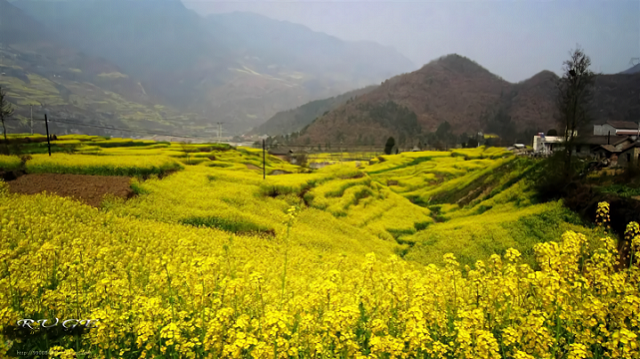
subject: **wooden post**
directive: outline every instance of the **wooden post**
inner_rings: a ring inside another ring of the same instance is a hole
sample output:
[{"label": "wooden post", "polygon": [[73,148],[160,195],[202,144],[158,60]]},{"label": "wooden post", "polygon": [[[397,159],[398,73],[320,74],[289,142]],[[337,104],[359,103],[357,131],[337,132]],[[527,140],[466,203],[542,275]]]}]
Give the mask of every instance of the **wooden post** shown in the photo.
[{"label": "wooden post", "polygon": [[266,142],[263,138],[263,180],[266,179]]},{"label": "wooden post", "polygon": [[45,123],[47,135],[48,151],[50,157],[51,155],[50,138],[49,134],[48,123],[48,119],[46,113],[45,116]]}]

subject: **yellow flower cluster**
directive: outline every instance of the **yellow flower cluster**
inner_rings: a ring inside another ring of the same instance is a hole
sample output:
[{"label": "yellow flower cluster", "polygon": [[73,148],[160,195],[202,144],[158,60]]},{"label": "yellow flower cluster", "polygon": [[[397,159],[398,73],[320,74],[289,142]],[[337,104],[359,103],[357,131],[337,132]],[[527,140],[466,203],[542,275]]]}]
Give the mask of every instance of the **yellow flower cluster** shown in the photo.
[{"label": "yellow flower cluster", "polygon": [[10,171],[19,169],[21,165],[21,161],[19,157],[15,156],[0,155],[0,170]]},{"label": "yellow flower cluster", "polygon": [[[79,338],[65,337],[47,342],[34,338],[10,343],[0,336],[0,357],[27,347],[62,352],[61,357],[72,357],[73,353],[90,352],[90,357],[149,358],[560,358],[639,358],[638,339],[640,332],[640,269],[636,265],[617,272],[618,255],[613,238],[602,238],[600,246],[591,247],[583,234],[565,232],[561,242],[548,242],[534,246],[539,271],[521,262],[521,252],[514,250],[477,262],[473,268],[461,266],[453,254],[444,255],[442,266],[421,266],[385,253],[362,255],[309,248],[301,239],[283,242],[248,236],[230,236],[225,232],[116,215],[61,198],[43,195],[23,196],[3,193],[0,199],[0,262],[0,326],[15,325],[18,319],[75,318],[101,319],[97,329]],[[294,231],[300,219],[316,209],[291,209],[280,218]]]},{"label": "yellow flower cluster", "polygon": [[610,228],[609,224],[610,220],[609,211],[609,203],[605,202],[599,202],[598,205],[596,212],[596,223],[600,226],[602,226],[608,229]]},{"label": "yellow flower cluster", "polygon": [[53,156],[43,155],[35,155],[26,164],[27,173],[52,173],[75,174],[98,175],[145,176],[143,175],[160,174],[167,171],[180,169],[181,167],[177,162],[166,156],[105,156],[83,155],[73,155],[57,153]]}]

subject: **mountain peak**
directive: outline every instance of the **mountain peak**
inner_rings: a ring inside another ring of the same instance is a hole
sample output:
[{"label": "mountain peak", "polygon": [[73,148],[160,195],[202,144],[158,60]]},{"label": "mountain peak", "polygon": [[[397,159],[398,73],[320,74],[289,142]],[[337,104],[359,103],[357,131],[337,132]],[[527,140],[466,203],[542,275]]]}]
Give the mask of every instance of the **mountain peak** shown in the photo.
[{"label": "mountain peak", "polygon": [[499,77],[480,65],[476,62],[464,56],[454,53],[443,56],[431,61],[420,69],[419,72],[426,73],[436,69],[441,69],[439,71],[443,70],[447,72],[452,72],[462,74],[466,76],[479,74],[490,75],[498,79]]},{"label": "mountain peak", "polygon": [[543,81],[555,80],[558,79],[558,75],[553,72],[548,70],[544,70],[539,72],[530,78],[526,80],[522,81],[524,82],[533,83],[539,83]]}]

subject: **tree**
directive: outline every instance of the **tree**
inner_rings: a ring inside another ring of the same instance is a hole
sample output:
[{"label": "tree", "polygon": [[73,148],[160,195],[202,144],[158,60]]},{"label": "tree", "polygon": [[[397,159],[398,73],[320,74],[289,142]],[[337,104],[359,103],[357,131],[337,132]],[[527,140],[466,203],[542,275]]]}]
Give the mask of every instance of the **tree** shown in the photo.
[{"label": "tree", "polygon": [[14,114],[14,110],[12,106],[6,98],[6,92],[0,86],[0,118],[3,128],[4,139],[7,143],[7,136],[6,129],[5,120]]},{"label": "tree", "polygon": [[516,140],[517,133],[516,124],[512,120],[511,116],[509,116],[505,108],[500,108],[487,123],[487,127],[486,129],[488,133],[496,134],[502,139],[510,143]]},{"label": "tree", "polygon": [[575,143],[577,131],[590,123],[591,119],[588,109],[593,93],[593,87],[595,80],[595,75],[589,68],[591,60],[579,46],[570,55],[570,59],[564,62],[563,67],[563,76],[559,79],[557,84],[558,90],[558,95],[556,103],[559,111],[558,122],[559,128],[565,132],[561,134],[564,138],[564,149],[563,154],[565,179],[570,179],[572,176],[572,153]]},{"label": "tree", "polygon": [[459,142],[463,148],[467,146],[466,145],[469,139],[469,137],[466,132],[463,132],[459,137]]},{"label": "tree", "polygon": [[306,154],[302,153],[299,153],[295,155],[296,160],[296,164],[301,167],[306,167],[307,165],[307,158]]},{"label": "tree", "polygon": [[445,121],[438,126],[438,128],[435,133],[436,135],[437,140],[442,143],[445,147],[446,148],[451,143],[455,141],[454,135],[451,132],[451,125],[447,122],[449,121]]},{"label": "tree", "polygon": [[394,146],[395,146],[395,140],[393,137],[389,137],[385,145],[385,149],[384,150],[385,154],[390,155]]},{"label": "tree", "polygon": [[533,140],[534,136],[541,132],[541,131],[535,129],[530,127],[531,128],[527,128],[522,132],[518,135],[518,143],[527,144],[532,146],[533,144]]},{"label": "tree", "polygon": [[442,138],[443,137],[450,133],[451,129],[451,125],[447,122],[449,121],[445,121],[439,125],[437,131],[436,129],[436,134],[437,136]]}]

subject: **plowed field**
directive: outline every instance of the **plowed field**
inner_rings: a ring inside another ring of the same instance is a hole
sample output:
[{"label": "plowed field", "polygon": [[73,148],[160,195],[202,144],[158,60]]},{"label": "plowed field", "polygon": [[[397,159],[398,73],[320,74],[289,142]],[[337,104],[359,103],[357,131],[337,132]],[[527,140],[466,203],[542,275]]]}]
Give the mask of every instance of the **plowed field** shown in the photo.
[{"label": "plowed field", "polygon": [[71,197],[92,206],[98,207],[101,201],[106,194],[110,194],[122,198],[129,198],[134,195],[130,187],[130,179],[126,177],[97,176],[62,174],[28,174],[8,182],[11,193],[32,194],[40,193],[44,191],[66,197]]}]

